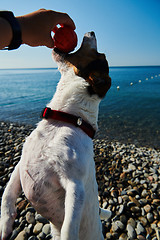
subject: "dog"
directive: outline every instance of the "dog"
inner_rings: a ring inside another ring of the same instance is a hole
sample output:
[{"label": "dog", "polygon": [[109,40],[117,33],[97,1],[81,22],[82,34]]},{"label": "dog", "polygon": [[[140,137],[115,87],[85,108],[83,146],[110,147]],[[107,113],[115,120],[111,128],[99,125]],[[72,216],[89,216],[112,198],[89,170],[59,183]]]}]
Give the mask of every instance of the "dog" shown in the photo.
[{"label": "dog", "polygon": [[104,54],[98,53],[96,37],[94,32],[85,33],[80,49],[73,53],[67,54],[60,53],[57,49],[53,50],[53,57],[57,63],[59,71],[61,72],[61,78],[59,82],[55,93],[51,101],[44,110],[42,115],[43,119],[38,123],[37,127],[26,140],[23,147],[21,159],[13,172],[2,197],[0,229],[1,235],[1,239],[5,240],[12,231],[12,227],[16,216],[16,211],[15,202],[22,190],[27,198],[35,209],[39,213],[51,222],[52,240],[103,240],[102,227],[100,216],[107,220],[111,216],[111,212],[103,209],[99,208],[98,195],[98,188],[95,175],[95,168],[92,138],[97,130],[98,107],[101,100],[105,96],[111,85],[111,79],[109,76],[109,70],[108,63]]}]

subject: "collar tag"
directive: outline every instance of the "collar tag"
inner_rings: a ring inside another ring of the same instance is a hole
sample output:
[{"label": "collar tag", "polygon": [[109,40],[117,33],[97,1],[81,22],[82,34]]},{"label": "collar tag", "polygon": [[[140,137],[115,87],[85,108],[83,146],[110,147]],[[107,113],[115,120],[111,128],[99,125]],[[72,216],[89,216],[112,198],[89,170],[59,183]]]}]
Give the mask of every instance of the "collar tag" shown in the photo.
[{"label": "collar tag", "polygon": [[81,117],[80,116],[77,120],[77,125],[80,126],[81,126],[83,121]]}]

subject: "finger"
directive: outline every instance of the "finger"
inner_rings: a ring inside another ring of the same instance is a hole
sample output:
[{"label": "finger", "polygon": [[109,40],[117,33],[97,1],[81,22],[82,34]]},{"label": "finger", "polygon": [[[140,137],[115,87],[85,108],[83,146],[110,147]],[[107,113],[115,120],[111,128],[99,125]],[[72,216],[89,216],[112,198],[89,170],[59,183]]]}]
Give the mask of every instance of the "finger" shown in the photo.
[{"label": "finger", "polygon": [[76,29],[76,27],[73,21],[71,21],[68,19],[64,20],[62,23],[62,20],[59,24],[63,26],[66,25],[74,30]]},{"label": "finger", "polygon": [[64,13],[60,13],[59,20],[60,21],[56,24],[65,25],[67,25],[68,26],[74,30],[76,27],[74,22],[70,17],[69,15]]}]

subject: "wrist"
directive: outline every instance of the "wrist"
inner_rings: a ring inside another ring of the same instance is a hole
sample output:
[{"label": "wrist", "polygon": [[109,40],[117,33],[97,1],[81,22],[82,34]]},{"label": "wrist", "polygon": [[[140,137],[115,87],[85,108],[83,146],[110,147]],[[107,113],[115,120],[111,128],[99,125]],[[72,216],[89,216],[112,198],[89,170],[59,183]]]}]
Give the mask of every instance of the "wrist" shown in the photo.
[{"label": "wrist", "polygon": [[[12,32],[13,33],[9,36],[12,36],[11,42],[10,43],[6,49],[11,50],[19,48],[22,42],[21,37],[21,28],[19,23],[12,12],[8,11],[0,11],[0,17],[2,18],[6,21],[7,21],[11,28]],[[9,38],[6,42],[10,40],[10,38]],[[6,22],[5,23],[6,25]]]},{"label": "wrist", "polygon": [[16,17],[16,18],[19,23],[21,28],[21,32],[22,44],[26,44],[26,35],[27,37],[26,31],[27,33],[26,27],[25,20],[23,16],[20,16]]},{"label": "wrist", "polygon": [[3,32],[3,34],[1,34],[1,36],[0,49],[2,49],[8,46],[9,46],[10,42],[11,43],[13,36],[12,28],[11,27],[7,20],[1,17],[0,18],[0,28],[1,32]]}]

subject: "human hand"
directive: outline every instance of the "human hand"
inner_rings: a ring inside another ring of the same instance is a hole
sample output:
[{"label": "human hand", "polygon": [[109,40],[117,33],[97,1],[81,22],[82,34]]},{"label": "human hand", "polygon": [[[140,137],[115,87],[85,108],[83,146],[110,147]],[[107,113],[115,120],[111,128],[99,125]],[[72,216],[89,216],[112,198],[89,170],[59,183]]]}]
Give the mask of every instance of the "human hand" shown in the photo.
[{"label": "human hand", "polygon": [[68,26],[74,30],[75,29],[75,25],[73,21],[69,16],[69,15],[65,13],[57,12],[50,10],[41,9],[39,10],[26,15],[17,17],[18,20],[21,26],[22,32],[22,43],[27,44],[31,46],[45,46],[49,48],[53,48],[54,47],[54,43],[51,34],[52,31],[57,24],[64,25]]}]

